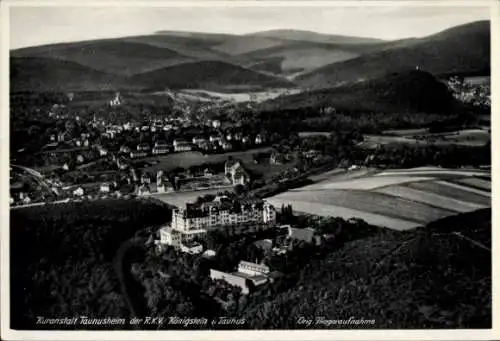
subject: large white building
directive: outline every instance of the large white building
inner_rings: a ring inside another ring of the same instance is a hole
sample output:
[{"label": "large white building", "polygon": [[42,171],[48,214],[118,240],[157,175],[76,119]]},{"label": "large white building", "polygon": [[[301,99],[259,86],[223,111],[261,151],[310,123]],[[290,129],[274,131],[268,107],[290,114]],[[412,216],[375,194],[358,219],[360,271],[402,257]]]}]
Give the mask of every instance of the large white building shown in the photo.
[{"label": "large white building", "polygon": [[214,201],[197,204],[188,204],[183,208],[177,208],[172,211],[172,220],[170,226],[163,227],[160,231],[160,243],[180,247],[182,243],[186,243],[191,241],[196,237],[202,237],[209,230],[230,225],[247,224],[275,224],[276,220],[276,210],[272,205],[260,199],[239,200],[235,200],[224,197],[217,197]]},{"label": "large white building", "polygon": [[262,200],[258,199],[235,201],[222,197],[218,197],[213,201],[200,204],[186,204],[186,208],[173,209],[171,227],[180,231],[185,231],[201,229],[210,229],[218,226],[242,224],[246,223],[265,224],[274,224],[276,220],[276,209],[270,204]]}]

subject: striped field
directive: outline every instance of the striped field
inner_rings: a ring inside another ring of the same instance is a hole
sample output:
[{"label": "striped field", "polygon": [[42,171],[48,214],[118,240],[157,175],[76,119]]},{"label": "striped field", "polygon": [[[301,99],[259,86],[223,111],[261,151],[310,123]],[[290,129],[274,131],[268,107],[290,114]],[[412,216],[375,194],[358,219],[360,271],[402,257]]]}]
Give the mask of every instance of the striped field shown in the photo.
[{"label": "striped field", "polygon": [[278,207],[284,204],[291,204],[295,211],[326,216],[337,216],[347,219],[354,217],[363,219],[371,224],[401,230],[408,229],[424,225],[435,220],[459,213],[472,211],[491,206],[491,181],[487,180],[490,176],[489,172],[473,169],[469,170],[463,169],[456,170],[433,167],[424,167],[415,169],[393,170],[381,172],[361,170],[357,171],[359,175],[350,177],[345,174],[334,174],[329,178],[314,184],[282,193],[268,199],[273,204]]}]

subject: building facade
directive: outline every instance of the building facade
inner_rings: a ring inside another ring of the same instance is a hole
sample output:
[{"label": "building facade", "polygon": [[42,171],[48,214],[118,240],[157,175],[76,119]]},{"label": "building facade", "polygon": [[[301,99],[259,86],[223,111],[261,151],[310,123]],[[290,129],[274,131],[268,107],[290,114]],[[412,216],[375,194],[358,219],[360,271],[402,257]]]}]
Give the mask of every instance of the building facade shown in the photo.
[{"label": "building facade", "polygon": [[249,223],[260,224],[274,224],[276,221],[276,209],[270,204],[259,199],[243,202],[225,202],[217,201],[200,204],[187,204],[185,208],[174,209],[172,212],[172,228],[181,231],[187,231],[201,229],[211,229],[219,226],[245,224]]}]

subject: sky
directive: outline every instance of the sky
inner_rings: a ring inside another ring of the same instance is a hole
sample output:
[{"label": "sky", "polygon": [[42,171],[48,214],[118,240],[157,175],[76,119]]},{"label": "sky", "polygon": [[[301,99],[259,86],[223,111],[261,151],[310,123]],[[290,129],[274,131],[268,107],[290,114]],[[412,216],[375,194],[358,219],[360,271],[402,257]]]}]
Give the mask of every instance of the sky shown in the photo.
[{"label": "sky", "polygon": [[471,6],[464,7],[454,6],[371,6],[302,6],[258,6],[254,5],[222,6],[210,4],[210,6],[140,7],[135,6],[89,7],[54,7],[11,6],[9,14],[10,24],[10,49],[54,43],[149,34],[164,30],[243,34],[272,29],[290,29],[314,31],[321,33],[377,38],[389,40],[404,38],[425,36],[458,25],[479,20],[490,20],[489,7]]}]

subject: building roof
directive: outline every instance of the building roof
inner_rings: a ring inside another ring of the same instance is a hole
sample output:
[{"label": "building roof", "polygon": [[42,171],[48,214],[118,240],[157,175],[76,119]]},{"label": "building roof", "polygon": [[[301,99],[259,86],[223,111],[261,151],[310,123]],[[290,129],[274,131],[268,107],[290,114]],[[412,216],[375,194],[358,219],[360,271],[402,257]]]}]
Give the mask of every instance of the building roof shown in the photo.
[{"label": "building roof", "polygon": [[269,270],[269,267],[267,265],[263,264],[259,264],[246,261],[240,261],[239,266],[243,266],[252,267],[262,268],[264,270]]}]

